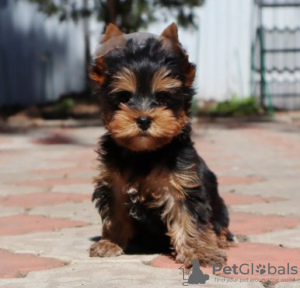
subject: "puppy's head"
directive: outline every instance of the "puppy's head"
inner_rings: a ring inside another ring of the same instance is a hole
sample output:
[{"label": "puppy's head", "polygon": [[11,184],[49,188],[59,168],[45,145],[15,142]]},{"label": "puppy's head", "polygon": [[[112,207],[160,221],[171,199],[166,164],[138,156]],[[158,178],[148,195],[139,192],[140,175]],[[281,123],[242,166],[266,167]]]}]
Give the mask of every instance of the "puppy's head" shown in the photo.
[{"label": "puppy's head", "polygon": [[90,75],[95,84],[95,92],[99,97],[103,121],[107,129],[118,144],[134,151],[153,151],[171,142],[173,138],[181,134],[182,129],[188,124],[192,97],[194,93],[192,86],[195,74],[195,66],[188,61],[188,57],[179,43],[176,24],[172,24],[165,29],[160,36],[144,33],[123,34],[116,26],[109,24],[102,39],[100,47],[95,54]]}]

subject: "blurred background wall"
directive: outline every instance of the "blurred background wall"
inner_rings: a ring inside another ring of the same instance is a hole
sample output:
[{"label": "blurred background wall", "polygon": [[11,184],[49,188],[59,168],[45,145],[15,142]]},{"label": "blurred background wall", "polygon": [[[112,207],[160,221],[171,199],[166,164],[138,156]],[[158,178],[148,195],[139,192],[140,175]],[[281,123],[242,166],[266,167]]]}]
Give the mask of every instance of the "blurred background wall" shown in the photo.
[{"label": "blurred background wall", "polygon": [[74,91],[79,91],[83,89],[84,70],[83,31],[81,22],[75,23],[72,21],[59,22],[57,18],[48,18],[44,15],[38,12],[36,6],[26,1],[18,1],[4,0],[5,4],[1,3],[0,16],[0,104],[28,104],[41,103],[57,99],[62,94]]},{"label": "blurred background wall", "polygon": [[[74,22],[69,20],[61,22],[56,18],[48,18],[37,10],[37,5],[24,1],[16,1],[2,0],[0,12],[0,105],[13,103],[24,104],[41,103],[57,99],[62,94],[82,91],[84,84],[84,33],[82,21]],[[240,97],[249,96],[254,91],[253,70],[251,73],[251,45],[254,41],[256,30],[259,24],[257,7],[252,0],[206,0],[203,6],[195,9],[197,29],[179,29],[179,35],[182,43],[190,55],[190,59],[197,64],[198,70],[195,85],[197,89],[197,98],[222,100],[231,98],[234,94]],[[298,9],[290,8],[282,9],[264,9],[264,26],[272,28],[299,27],[300,14]],[[103,30],[103,24],[92,17],[89,21],[89,32],[91,52],[96,47],[100,34]],[[168,14],[166,22],[162,21],[148,26],[147,31],[157,34],[170,22],[174,20]]]}]

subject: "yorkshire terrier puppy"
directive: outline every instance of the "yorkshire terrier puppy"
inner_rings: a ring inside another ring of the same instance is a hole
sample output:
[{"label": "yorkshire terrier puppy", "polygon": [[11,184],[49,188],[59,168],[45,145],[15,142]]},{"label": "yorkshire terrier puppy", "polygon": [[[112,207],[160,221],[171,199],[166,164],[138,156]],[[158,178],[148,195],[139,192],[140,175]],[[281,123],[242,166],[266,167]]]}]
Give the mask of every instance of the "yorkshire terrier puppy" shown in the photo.
[{"label": "yorkshire terrier puppy", "polygon": [[99,161],[99,175],[95,180],[96,187],[93,196],[102,219],[103,227],[101,240],[93,244],[90,249],[90,257],[107,257],[120,255],[142,243],[150,248],[170,247],[177,262],[183,263],[189,260],[199,259],[199,265],[226,264],[226,255],[222,249],[228,247],[233,238],[228,229],[229,219],[227,208],[218,193],[216,177],[198,155],[191,140],[191,129],[190,118],[191,102],[194,92],[192,85],[195,74],[195,66],[189,62],[187,54],[179,42],[176,24],[171,24],[159,36],[146,33],[123,34],[116,26],[109,24],[101,41],[100,48],[96,51],[90,73],[101,108],[103,122],[108,132],[101,138],[98,149]]}]

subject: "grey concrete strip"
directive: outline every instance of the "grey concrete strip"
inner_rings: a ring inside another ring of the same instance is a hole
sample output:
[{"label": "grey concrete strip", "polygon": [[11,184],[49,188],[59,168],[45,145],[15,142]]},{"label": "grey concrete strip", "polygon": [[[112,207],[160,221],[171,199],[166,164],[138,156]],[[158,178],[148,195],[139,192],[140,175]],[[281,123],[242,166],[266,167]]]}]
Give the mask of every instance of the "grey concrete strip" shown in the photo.
[{"label": "grey concrete strip", "polygon": [[88,169],[90,170],[86,172],[76,172],[68,173],[68,176],[67,174],[66,179],[89,179],[92,183],[93,178],[98,174],[96,170],[94,170],[91,168],[92,169]]},{"label": "grey concrete strip", "polygon": [[23,185],[18,186],[11,184],[0,184],[0,196],[22,195],[24,194],[37,193],[48,192],[49,190],[50,189],[46,187],[34,186],[21,186]]},{"label": "grey concrete strip", "polygon": [[0,217],[4,217],[8,216],[24,214],[26,213],[26,209],[25,208],[17,207],[8,207],[0,206]]},{"label": "grey concrete strip", "polygon": [[41,256],[57,258],[67,262],[70,261],[82,259],[88,259],[88,252],[89,246],[94,242],[89,239],[91,238],[100,236],[101,228],[100,224],[91,226],[77,228],[63,229],[59,231],[51,232],[47,232],[33,233],[14,236],[0,236],[0,248],[12,251],[18,253],[30,253]]},{"label": "grey concrete strip", "polygon": [[294,198],[293,199],[286,201],[281,201],[270,203],[263,203],[247,205],[243,205],[233,206],[231,207],[231,211],[238,212],[251,213],[265,215],[269,215],[271,214],[285,216],[295,216],[300,217],[300,210],[298,206],[293,204],[298,200]]},{"label": "grey concrete strip", "polygon": [[275,231],[260,235],[254,235],[248,236],[250,242],[265,243],[280,245],[284,247],[291,248],[300,248],[300,227],[296,227],[298,228]]},{"label": "grey concrete strip", "polygon": [[285,282],[276,284],[274,288],[299,288],[300,286],[300,281],[295,281],[297,282],[293,282],[287,283]]},{"label": "grey concrete strip", "polygon": [[[84,201],[86,202],[74,203],[66,203],[53,206],[40,206],[33,208],[28,211],[28,214],[33,215],[42,215],[47,216],[53,218],[65,218],[73,220],[84,221],[90,224],[96,224],[100,222],[100,216],[97,210],[94,205],[91,201]],[[9,209],[6,213],[12,213]],[[0,215],[2,213],[0,210]]]},{"label": "grey concrete strip", "polygon": [[[239,193],[249,195],[271,196],[280,197],[288,199],[296,199],[300,202],[300,194],[299,181],[298,176],[288,177],[283,177],[276,174],[273,179],[267,180],[263,182],[253,183],[250,185],[242,185],[220,186],[227,191],[232,189]],[[300,163],[299,166],[300,168]]]},{"label": "grey concrete strip", "polygon": [[92,196],[92,194],[94,190],[94,186],[91,182],[91,184],[79,184],[61,185],[57,185],[51,188],[51,192],[55,192],[60,193],[58,192],[65,193],[72,193],[87,194]]}]

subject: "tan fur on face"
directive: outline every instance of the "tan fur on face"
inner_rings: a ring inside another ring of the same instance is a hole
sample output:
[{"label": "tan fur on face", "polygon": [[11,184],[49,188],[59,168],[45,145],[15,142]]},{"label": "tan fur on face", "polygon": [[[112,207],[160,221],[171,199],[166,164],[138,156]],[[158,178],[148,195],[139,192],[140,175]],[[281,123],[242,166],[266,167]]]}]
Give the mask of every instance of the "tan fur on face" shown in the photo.
[{"label": "tan fur on face", "polygon": [[115,75],[113,76],[113,80],[110,86],[114,89],[110,92],[113,93],[124,91],[133,92],[136,90],[137,83],[136,80],[136,77],[133,71],[129,70],[128,68],[124,68]]},{"label": "tan fur on face", "polygon": [[160,69],[154,73],[152,81],[152,91],[154,92],[169,91],[173,89],[180,88],[182,85],[181,81],[178,80],[178,79],[170,77],[169,75],[171,71],[166,69]]},{"label": "tan fur on face", "polygon": [[[111,122],[107,126],[107,128],[117,143],[130,149],[135,151],[154,150],[168,144],[174,137],[180,133],[187,122],[188,118],[183,111],[182,111],[177,119],[171,110],[160,107],[146,111],[142,111],[131,109],[126,104],[121,104],[120,109],[115,114]],[[146,132],[140,130],[136,123],[136,119],[142,116],[149,116],[152,120],[151,127]]]}]

